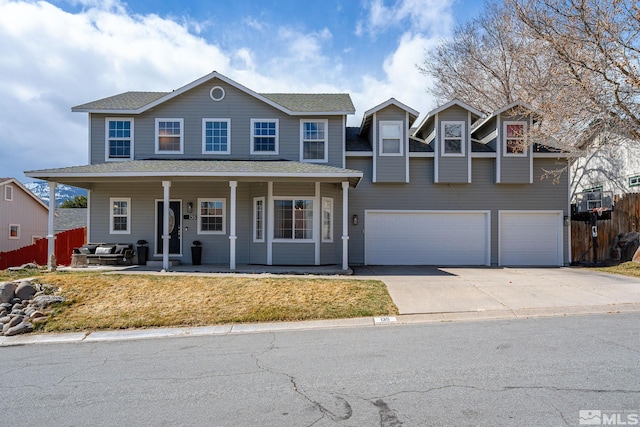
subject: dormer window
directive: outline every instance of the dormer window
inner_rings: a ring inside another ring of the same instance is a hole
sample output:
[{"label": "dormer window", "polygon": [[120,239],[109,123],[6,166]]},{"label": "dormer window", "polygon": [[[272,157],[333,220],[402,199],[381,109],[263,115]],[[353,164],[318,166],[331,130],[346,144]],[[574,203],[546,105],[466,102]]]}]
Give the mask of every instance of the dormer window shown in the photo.
[{"label": "dormer window", "polygon": [[441,125],[441,156],[465,156],[465,122],[461,121],[443,121]]},{"label": "dormer window", "polygon": [[503,155],[508,156],[527,156],[527,147],[525,135],[525,130],[526,122],[518,121],[504,121],[504,136]]},{"label": "dormer window", "polygon": [[380,121],[379,153],[382,156],[399,156],[403,155],[403,134],[402,129],[403,121]]}]

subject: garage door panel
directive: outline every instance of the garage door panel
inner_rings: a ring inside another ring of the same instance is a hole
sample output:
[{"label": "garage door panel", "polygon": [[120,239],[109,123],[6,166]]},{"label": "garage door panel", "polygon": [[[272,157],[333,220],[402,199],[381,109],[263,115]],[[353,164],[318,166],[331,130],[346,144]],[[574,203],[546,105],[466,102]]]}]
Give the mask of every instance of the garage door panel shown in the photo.
[{"label": "garage door panel", "polygon": [[527,212],[500,212],[499,217],[500,249],[500,264],[507,266],[559,266],[563,265],[562,244],[562,211],[529,211]]},{"label": "garage door panel", "polygon": [[488,263],[488,212],[478,212],[468,213],[445,211],[419,211],[413,212],[386,211],[382,212],[366,212],[365,241],[366,263],[372,265],[484,265]]}]

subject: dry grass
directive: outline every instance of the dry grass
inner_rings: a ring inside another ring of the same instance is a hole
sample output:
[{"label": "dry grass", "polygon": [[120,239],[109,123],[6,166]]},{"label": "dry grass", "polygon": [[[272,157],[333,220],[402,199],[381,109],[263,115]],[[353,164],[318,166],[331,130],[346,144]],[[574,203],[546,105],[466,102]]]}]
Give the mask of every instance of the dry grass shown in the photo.
[{"label": "dry grass", "polygon": [[636,277],[640,277],[640,264],[633,262],[627,262],[614,266],[608,267],[596,268],[596,270],[608,273],[618,274],[627,276]]},{"label": "dry grass", "polygon": [[66,331],[135,328],[170,326],[192,326],[231,323],[343,318],[398,314],[397,308],[392,301],[384,284],[378,281],[341,278],[329,279],[312,279],[301,277],[252,278],[237,276],[212,277],[186,276],[125,275],[90,273],[59,273],[46,273],[38,278],[41,283],[49,283],[60,287],[68,302],[57,308],[52,318],[43,327],[45,331]]}]

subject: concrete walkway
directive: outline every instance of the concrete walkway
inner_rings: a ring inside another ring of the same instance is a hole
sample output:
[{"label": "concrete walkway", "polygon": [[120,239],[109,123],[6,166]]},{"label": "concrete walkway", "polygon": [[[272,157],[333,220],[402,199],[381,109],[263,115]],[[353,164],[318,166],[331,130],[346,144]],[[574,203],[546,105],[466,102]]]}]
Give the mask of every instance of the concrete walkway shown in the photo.
[{"label": "concrete walkway", "polygon": [[585,313],[635,309],[640,310],[640,279],[602,273],[593,270],[573,268],[462,268],[458,267],[442,268],[423,266],[371,266],[353,268],[357,277],[368,277],[381,280],[387,285],[390,294],[402,315],[435,315],[444,319],[457,317],[466,312],[467,316],[481,313],[494,316],[500,315],[518,317],[530,315]]}]

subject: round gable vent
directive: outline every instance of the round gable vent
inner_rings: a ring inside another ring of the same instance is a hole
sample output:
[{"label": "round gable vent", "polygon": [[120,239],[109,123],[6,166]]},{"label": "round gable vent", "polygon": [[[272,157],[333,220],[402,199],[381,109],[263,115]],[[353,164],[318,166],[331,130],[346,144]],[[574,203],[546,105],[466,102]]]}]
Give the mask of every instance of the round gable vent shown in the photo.
[{"label": "round gable vent", "polygon": [[213,101],[221,101],[225,96],[225,92],[223,88],[219,86],[214,86],[210,91],[210,96]]}]

